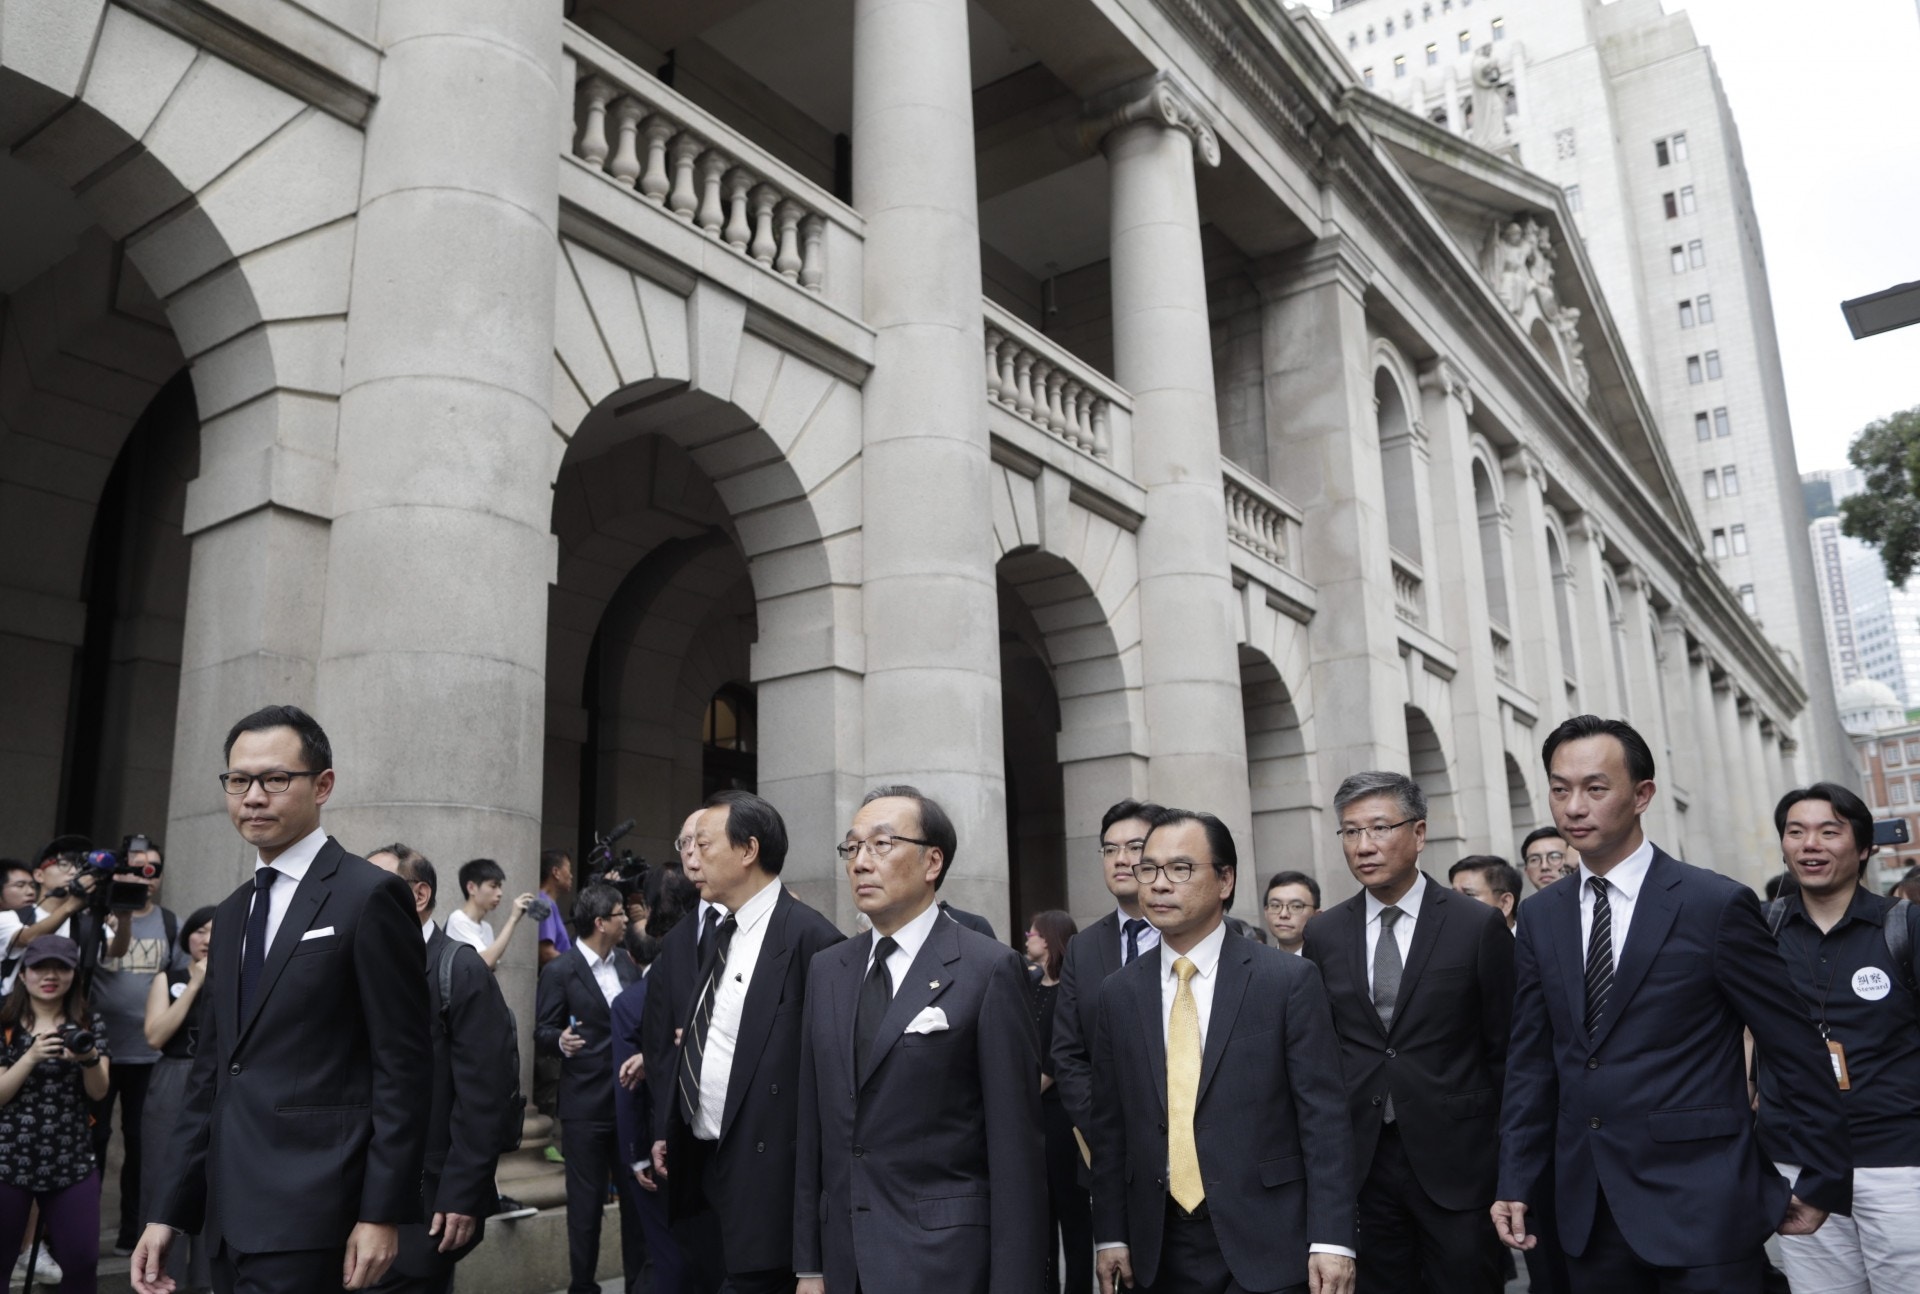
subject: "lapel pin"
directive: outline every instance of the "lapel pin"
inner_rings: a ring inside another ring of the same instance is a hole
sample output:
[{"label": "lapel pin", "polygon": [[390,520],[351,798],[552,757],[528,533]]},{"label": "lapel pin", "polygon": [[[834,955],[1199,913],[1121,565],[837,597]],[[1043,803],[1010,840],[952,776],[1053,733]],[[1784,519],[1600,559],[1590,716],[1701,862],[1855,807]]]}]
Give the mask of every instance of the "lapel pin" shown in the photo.
[{"label": "lapel pin", "polygon": [[929,986],[930,989],[937,990],[940,986],[940,981],[936,980],[930,981]]}]

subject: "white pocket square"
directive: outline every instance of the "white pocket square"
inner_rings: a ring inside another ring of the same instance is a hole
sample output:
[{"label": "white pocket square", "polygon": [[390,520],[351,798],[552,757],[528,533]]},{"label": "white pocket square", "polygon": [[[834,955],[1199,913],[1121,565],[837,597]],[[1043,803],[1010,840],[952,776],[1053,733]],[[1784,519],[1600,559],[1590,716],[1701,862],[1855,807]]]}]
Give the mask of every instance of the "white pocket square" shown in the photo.
[{"label": "white pocket square", "polygon": [[301,941],[305,941],[335,934],[335,927],[328,926],[310,930],[302,934]]},{"label": "white pocket square", "polygon": [[908,1034],[928,1034],[947,1030],[949,1026],[944,1011],[937,1007],[929,1006],[917,1015],[906,1027],[904,1032]]}]

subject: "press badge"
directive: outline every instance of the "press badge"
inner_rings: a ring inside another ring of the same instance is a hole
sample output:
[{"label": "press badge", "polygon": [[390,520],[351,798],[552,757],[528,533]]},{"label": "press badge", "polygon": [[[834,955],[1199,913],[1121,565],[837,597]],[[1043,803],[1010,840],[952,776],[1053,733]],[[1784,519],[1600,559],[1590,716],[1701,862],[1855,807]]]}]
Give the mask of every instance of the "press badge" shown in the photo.
[{"label": "press badge", "polygon": [[1850,1079],[1843,1046],[1837,1041],[1829,1039],[1826,1044],[1830,1054],[1830,1059],[1839,1090],[1846,1091],[1850,1090]]}]

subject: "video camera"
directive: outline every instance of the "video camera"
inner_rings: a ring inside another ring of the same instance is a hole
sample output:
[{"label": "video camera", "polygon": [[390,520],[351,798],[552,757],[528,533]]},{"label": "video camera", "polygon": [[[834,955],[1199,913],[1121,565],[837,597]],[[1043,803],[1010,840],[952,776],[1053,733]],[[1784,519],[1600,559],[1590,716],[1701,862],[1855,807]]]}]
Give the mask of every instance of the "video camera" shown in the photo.
[{"label": "video camera", "polygon": [[132,854],[152,851],[153,847],[147,835],[137,833],[126,837],[119,850],[93,850],[79,856],[79,870],[73,880],[48,892],[47,898],[85,897],[90,908],[111,911],[135,911],[146,906],[151,888],[143,883],[161,876],[161,865],[149,862],[136,864],[129,861]]},{"label": "video camera", "polygon": [[635,820],[627,819],[602,836],[597,834],[582,866],[581,886],[597,883],[611,884],[621,891],[623,896],[638,890],[644,885],[648,867],[644,858],[637,857],[631,849],[623,850],[616,856],[612,847],[635,827]]}]

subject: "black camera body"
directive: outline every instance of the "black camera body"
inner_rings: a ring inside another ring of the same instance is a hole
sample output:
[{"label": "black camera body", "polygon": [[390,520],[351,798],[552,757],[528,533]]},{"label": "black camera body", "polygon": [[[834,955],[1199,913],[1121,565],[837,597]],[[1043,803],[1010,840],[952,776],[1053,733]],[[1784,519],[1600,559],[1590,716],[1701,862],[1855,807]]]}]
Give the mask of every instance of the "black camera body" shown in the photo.
[{"label": "black camera body", "polygon": [[69,1052],[77,1056],[92,1052],[97,1047],[98,1039],[92,1031],[72,1022],[67,1022],[60,1027],[58,1035]]}]

